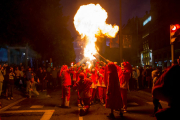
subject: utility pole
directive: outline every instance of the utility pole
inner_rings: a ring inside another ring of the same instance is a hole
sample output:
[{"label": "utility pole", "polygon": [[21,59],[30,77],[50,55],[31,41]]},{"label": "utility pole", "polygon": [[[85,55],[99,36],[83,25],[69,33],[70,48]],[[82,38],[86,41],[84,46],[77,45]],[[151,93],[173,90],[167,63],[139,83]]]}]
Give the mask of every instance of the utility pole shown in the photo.
[{"label": "utility pole", "polygon": [[119,5],[120,13],[120,19],[119,32],[119,43],[120,57],[120,65],[123,61],[122,54],[123,45],[121,44],[123,44],[122,37],[122,6],[121,8],[122,4],[122,0],[120,0],[120,7]]},{"label": "utility pole", "polygon": [[175,61],[174,56],[174,43],[172,43],[171,46],[171,57],[172,63],[173,65]]},{"label": "utility pole", "polygon": [[27,70],[28,64],[28,44],[27,42],[26,47],[25,60],[25,67]]}]

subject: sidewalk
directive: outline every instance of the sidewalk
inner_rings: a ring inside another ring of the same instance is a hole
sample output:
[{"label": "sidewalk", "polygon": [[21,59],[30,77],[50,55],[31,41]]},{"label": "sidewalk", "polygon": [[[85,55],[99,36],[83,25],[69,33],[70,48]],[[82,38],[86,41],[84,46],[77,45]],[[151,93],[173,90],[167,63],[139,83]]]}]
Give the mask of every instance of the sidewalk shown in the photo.
[{"label": "sidewalk", "polygon": [[6,107],[10,105],[11,104],[15,103],[15,102],[24,98],[26,97],[23,97],[23,96],[22,92],[16,89],[14,89],[13,98],[13,100],[9,100],[6,98],[2,98],[0,99],[1,105],[0,113],[5,107]]}]

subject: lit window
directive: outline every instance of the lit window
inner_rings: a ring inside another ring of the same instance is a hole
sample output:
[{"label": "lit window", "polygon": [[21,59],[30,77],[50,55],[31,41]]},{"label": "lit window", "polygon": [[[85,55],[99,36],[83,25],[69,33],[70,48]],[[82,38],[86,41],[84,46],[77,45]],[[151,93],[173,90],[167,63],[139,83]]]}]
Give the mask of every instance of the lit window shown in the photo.
[{"label": "lit window", "polygon": [[151,21],[151,16],[150,16],[143,22],[143,26],[144,26],[149,22]]},{"label": "lit window", "polygon": [[150,34],[148,33],[142,36],[142,38],[144,38],[148,36]]}]

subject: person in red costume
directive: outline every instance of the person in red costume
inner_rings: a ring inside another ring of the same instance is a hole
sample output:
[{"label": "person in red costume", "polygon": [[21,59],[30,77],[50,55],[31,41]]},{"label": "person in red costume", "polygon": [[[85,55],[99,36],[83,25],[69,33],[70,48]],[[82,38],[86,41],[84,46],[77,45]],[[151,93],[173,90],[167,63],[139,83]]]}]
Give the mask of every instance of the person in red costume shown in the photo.
[{"label": "person in red costume", "polygon": [[80,80],[75,83],[73,87],[73,88],[78,90],[79,92],[80,102],[83,107],[83,108],[80,109],[80,116],[82,116],[88,113],[88,111],[90,107],[91,93],[91,89],[90,89],[92,82],[92,80],[88,78],[84,78],[84,74],[82,71],[79,75]]},{"label": "person in red costume", "polygon": [[68,108],[69,106],[70,96],[70,92],[71,80],[70,73],[73,72],[70,68],[69,70],[67,65],[64,65],[61,71],[60,76],[61,74],[62,86],[62,102],[61,107]]},{"label": "person in red costume", "polygon": [[77,66],[76,63],[73,67],[73,85],[74,85],[76,81],[76,76]]},{"label": "person in red costume", "polygon": [[97,71],[93,68],[91,71],[91,78],[92,82],[91,89],[91,96],[92,94],[91,100],[91,104],[93,104],[95,96],[97,92]]},{"label": "person in red costume", "polygon": [[106,102],[105,106],[107,107],[105,108],[110,108],[111,110],[111,112],[108,117],[113,118],[115,118],[113,112],[113,110],[120,110],[120,114],[122,117],[123,113],[121,112],[122,104],[122,100],[120,94],[120,87],[119,80],[118,76],[117,69],[116,65],[112,63],[109,63],[108,66],[108,74],[107,89]]},{"label": "person in red costume", "polygon": [[152,90],[152,93],[154,98],[168,102],[169,107],[168,108],[160,109],[155,113],[155,116],[157,120],[174,120],[179,119],[179,111],[180,105],[179,103],[180,99],[179,95],[180,91],[179,87],[180,83],[180,63],[178,58],[177,60],[178,64],[174,64],[170,67],[167,68],[157,81],[156,81]]},{"label": "person in red costume", "polygon": [[123,62],[121,65],[121,69],[119,69],[119,74],[120,88],[120,94],[122,98],[122,100],[124,112],[127,112],[127,92],[129,89],[129,80],[131,76],[132,67],[131,66],[129,62]]},{"label": "person in red costume", "polygon": [[105,103],[106,93],[106,82],[104,78],[104,72],[105,74],[104,67],[100,67],[98,74],[99,79],[98,80],[98,90],[100,102],[103,104]]},{"label": "person in red costume", "polygon": [[[85,68],[83,63],[80,67],[80,63],[76,72],[76,82],[80,80],[80,77],[79,76],[81,72],[85,73],[84,67]],[[78,107],[81,107],[80,101],[79,97],[80,99],[79,90],[77,90],[77,99],[78,97],[77,102]],[[84,78],[86,78],[86,75],[84,73]]]}]

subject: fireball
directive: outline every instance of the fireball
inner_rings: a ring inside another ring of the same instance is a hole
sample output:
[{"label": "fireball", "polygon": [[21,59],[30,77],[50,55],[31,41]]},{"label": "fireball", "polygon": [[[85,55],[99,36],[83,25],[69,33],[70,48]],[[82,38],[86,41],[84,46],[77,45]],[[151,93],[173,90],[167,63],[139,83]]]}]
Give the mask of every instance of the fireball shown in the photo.
[{"label": "fireball", "polygon": [[113,38],[115,37],[119,29],[120,28],[116,25],[113,26],[109,24],[106,24],[106,20],[108,16],[106,11],[98,4],[90,4],[86,5],[81,5],[79,9],[74,17],[74,24],[75,28],[79,33],[81,36],[81,38],[86,38],[87,44],[86,42],[86,46],[84,49],[84,56],[90,59],[91,60],[95,59],[95,57],[93,55],[97,54],[97,49],[96,51],[95,43],[97,40],[97,38],[96,37],[101,35],[102,34],[108,37]]}]

